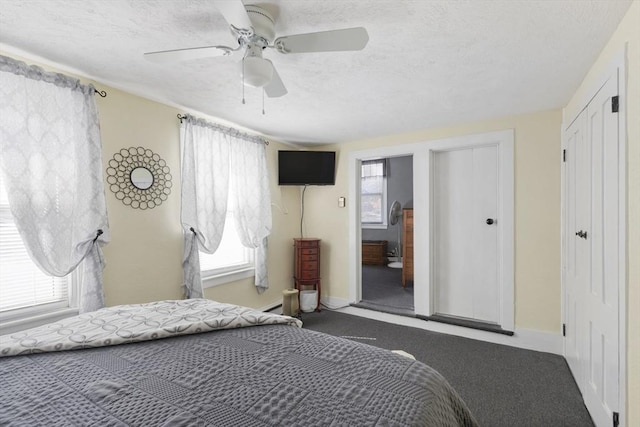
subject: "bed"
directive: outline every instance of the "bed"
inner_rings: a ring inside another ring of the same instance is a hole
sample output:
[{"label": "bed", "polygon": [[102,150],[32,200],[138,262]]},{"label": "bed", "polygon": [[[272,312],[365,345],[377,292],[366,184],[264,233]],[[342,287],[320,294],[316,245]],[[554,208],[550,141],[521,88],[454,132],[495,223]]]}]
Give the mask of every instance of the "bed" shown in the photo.
[{"label": "bed", "polygon": [[427,365],[380,348],[304,329],[298,319],[253,310],[248,308],[201,299],[192,299],[110,307],[23,332],[0,337],[0,425],[59,426],[331,426],[473,426],[478,425],[464,403],[443,377]]}]

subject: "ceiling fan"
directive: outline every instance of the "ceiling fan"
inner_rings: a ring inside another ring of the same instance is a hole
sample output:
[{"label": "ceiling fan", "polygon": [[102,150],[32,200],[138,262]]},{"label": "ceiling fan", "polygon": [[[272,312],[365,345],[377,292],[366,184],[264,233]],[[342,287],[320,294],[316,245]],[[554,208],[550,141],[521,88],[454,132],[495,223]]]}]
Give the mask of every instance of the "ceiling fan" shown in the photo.
[{"label": "ceiling fan", "polygon": [[162,63],[181,61],[220,56],[230,56],[240,51],[244,54],[241,63],[243,84],[252,87],[262,87],[268,97],[279,97],[285,95],[287,91],[272,62],[262,56],[264,50],[270,48],[282,54],[289,54],[313,52],[352,51],[362,50],[367,44],[369,37],[365,28],[360,27],[292,35],[275,38],[275,21],[271,14],[263,8],[256,5],[244,5],[241,0],[213,0],[213,3],[229,24],[231,31],[238,43],[238,47],[218,46],[205,46],[144,53],[144,57],[153,62]]}]

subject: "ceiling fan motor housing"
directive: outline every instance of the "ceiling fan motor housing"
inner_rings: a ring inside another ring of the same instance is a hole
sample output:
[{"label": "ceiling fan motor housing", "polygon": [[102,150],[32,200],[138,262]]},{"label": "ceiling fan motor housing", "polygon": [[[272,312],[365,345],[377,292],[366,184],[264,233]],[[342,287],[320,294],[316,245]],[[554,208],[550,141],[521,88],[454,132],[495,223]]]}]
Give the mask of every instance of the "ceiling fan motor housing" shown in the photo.
[{"label": "ceiling fan motor housing", "polygon": [[262,58],[262,51],[268,46],[275,36],[274,25],[274,21],[271,15],[262,8],[252,5],[247,5],[245,8],[252,23],[254,32],[249,36],[241,36],[239,43],[246,46],[245,54],[241,66],[241,73],[244,85],[252,87],[262,87],[266,85],[271,81],[273,73],[273,66],[270,60]]}]

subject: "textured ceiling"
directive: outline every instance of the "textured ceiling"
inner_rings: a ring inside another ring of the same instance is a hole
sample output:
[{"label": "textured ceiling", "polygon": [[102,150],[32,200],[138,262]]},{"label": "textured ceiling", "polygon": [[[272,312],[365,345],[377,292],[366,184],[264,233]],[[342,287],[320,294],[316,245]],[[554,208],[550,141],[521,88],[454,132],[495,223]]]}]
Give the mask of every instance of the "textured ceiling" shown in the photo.
[{"label": "textured ceiling", "polygon": [[632,0],[505,0],[271,0],[267,3],[245,0],[245,4],[259,4],[276,15],[276,36],[360,26],[367,27],[370,39],[364,51],[283,55],[270,48],[264,56],[272,60],[290,93],[280,98],[266,99],[266,115],[261,114],[262,90],[246,88],[244,106],[237,58],[222,57],[161,65],[144,60],[143,52],[211,45],[235,45],[227,24],[209,0],[0,0],[0,42],[6,51],[18,49],[77,70],[104,83],[163,102],[190,108],[283,141],[305,144],[343,142],[508,115],[564,107],[627,10]]}]

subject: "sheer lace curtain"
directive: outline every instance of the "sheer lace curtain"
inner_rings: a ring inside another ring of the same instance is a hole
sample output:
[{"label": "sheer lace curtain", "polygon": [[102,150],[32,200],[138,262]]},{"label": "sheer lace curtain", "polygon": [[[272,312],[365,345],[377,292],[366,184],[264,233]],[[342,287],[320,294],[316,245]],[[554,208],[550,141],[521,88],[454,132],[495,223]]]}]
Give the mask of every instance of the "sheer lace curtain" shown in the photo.
[{"label": "sheer lace curtain", "polygon": [[256,249],[255,256],[255,285],[259,294],[268,288],[267,267],[267,237],[270,233],[272,225],[270,191],[267,165],[265,144],[245,141],[231,136],[231,184],[234,190],[233,209],[237,232],[244,247]]},{"label": "sheer lace curtain", "polygon": [[[182,190],[182,224],[185,238],[183,262],[185,294],[187,298],[203,297],[198,250],[213,254],[221,242],[228,205],[233,208],[237,234],[245,247],[256,248],[255,265],[255,284],[259,293],[268,288],[266,242],[271,229],[271,207],[265,145],[261,139],[250,137],[230,129],[220,127],[188,115],[181,124]],[[229,201],[229,189],[232,185],[236,197]]]},{"label": "sheer lace curtain", "polygon": [[79,80],[55,73],[50,73],[4,56],[0,56],[0,168],[3,175],[12,214],[19,232],[33,261],[46,273],[55,276],[64,276],[73,271],[82,263],[83,279],[80,288],[80,312],[92,311],[104,306],[102,275],[104,263],[101,247],[110,240],[102,173],[101,144],[98,117],[93,86],[80,84]]},{"label": "sheer lace curtain", "polygon": [[221,241],[226,217],[229,182],[229,140],[203,121],[187,116],[182,122],[180,135],[181,151],[181,219],[185,238],[183,260],[184,290],[186,298],[202,298],[203,294],[198,253],[199,249],[210,254],[215,252]]}]

